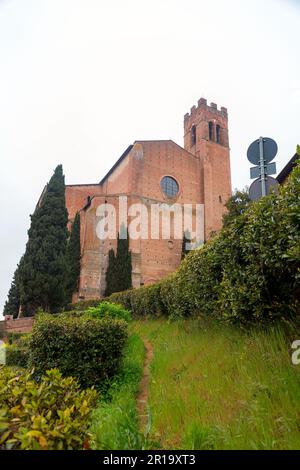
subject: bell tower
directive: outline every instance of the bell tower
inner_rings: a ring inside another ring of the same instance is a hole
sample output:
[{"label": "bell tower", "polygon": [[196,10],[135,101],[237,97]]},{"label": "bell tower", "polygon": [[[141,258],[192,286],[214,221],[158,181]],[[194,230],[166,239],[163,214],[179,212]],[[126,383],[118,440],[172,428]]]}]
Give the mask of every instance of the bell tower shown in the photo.
[{"label": "bell tower", "polygon": [[220,230],[222,226],[222,217],[226,209],[224,205],[231,196],[230,154],[228,132],[228,118],[227,109],[223,107],[219,110],[215,103],[208,105],[206,99],[202,98],[198,101],[198,106],[193,106],[190,112],[184,116],[184,148],[198,158],[199,164],[200,192],[199,197],[199,202],[204,204],[205,221],[204,222],[206,240],[210,237],[212,232]]}]

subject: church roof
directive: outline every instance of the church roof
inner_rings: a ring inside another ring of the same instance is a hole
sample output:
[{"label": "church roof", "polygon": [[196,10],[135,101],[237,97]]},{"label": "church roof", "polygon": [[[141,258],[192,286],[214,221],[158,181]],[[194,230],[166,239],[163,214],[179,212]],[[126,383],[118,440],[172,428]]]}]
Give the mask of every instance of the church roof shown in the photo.
[{"label": "church roof", "polygon": [[133,145],[131,143],[125,151],[112,167],[108,172],[102,179],[99,184],[102,185],[105,181],[113,172],[126,157],[132,149],[133,147]]},{"label": "church roof", "polygon": [[276,179],[281,184],[284,182],[291,172],[296,165],[296,160],[299,159],[299,155],[296,153],[290,160],[287,164],[281,171],[278,175]]},{"label": "church roof", "polygon": [[104,184],[105,180],[110,176],[119,165],[126,157],[129,154],[133,147],[135,143],[145,144],[149,144],[159,142],[166,142],[171,143],[176,146],[188,153],[193,157],[196,158],[195,155],[192,154],[172,140],[170,139],[163,139],[159,140],[137,140],[132,144],[128,146],[128,147],[108,172],[102,179],[99,184],[101,185]]}]

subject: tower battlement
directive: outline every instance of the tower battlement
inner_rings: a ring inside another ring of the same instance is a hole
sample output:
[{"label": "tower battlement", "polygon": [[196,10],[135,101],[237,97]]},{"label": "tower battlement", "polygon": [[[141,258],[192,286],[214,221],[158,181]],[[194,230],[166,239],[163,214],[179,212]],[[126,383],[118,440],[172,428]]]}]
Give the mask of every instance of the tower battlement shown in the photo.
[{"label": "tower battlement", "polygon": [[199,111],[203,111],[205,109],[220,116],[221,117],[226,118],[228,117],[228,113],[227,108],[222,106],[219,110],[217,103],[211,102],[209,106],[207,103],[207,99],[201,97],[198,101],[197,106],[192,106],[190,110],[190,113],[186,113],[184,117],[185,122],[191,118],[194,118]]},{"label": "tower battlement", "polygon": [[190,113],[186,113],[184,117],[184,137],[185,149],[197,155],[199,153],[201,142],[208,141],[229,148],[228,129],[228,115],[227,108],[223,107],[219,109],[217,103],[211,102],[209,106],[205,98],[199,98],[197,106],[191,106]]}]

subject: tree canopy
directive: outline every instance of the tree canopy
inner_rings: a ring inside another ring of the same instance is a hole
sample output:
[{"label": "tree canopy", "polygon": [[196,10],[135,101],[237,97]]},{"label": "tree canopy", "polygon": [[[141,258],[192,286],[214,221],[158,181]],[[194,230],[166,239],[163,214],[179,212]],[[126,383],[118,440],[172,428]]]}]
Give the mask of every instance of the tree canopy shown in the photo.
[{"label": "tree canopy", "polygon": [[40,202],[31,218],[31,224],[28,234],[28,240],[20,274],[20,295],[22,308],[25,314],[33,314],[39,307],[46,311],[56,311],[64,305],[65,301],[65,260],[68,235],[67,228],[68,216],[65,203],[65,184],[62,166],[58,165],[46,188],[45,192]]}]

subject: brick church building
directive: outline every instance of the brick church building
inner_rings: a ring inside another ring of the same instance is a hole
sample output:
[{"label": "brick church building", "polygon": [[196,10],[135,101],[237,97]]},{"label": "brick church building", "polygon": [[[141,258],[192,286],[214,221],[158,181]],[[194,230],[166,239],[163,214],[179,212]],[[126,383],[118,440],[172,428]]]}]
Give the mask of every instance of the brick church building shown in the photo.
[{"label": "brick church building", "polygon": [[[211,233],[221,229],[225,203],[231,195],[230,155],[228,133],[228,117],[226,108],[219,109],[215,103],[208,105],[206,100],[201,98],[184,117],[184,148],[170,140],[136,141],[128,147],[111,169],[98,184],[66,185],[66,201],[70,222],[74,219],[76,213],[80,212],[81,228],[81,249],[82,253],[81,264],[80,286],[77,296],[81,299],[97,298],[103,295],[105,290],[105,277],[108,260],[108,251],[112,248],[116,249],[116,240],[101,240],[97,235],[98,205],[111,204],[118,208],[120,196],[126,196],[128,206],[140,202],[150,210],[151,204],[160,203],[171,204],[202,204],[204,212],[204,239],[208,239]],[[130,249],[132,253],[132,277],[133,287],[154,283],[175,270],[179,266],[182,252],[182,240],[175,239],[171,235],[169,239],[130,239]]]}]

